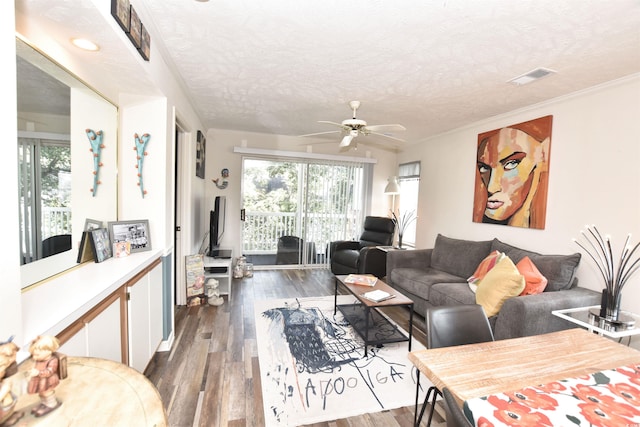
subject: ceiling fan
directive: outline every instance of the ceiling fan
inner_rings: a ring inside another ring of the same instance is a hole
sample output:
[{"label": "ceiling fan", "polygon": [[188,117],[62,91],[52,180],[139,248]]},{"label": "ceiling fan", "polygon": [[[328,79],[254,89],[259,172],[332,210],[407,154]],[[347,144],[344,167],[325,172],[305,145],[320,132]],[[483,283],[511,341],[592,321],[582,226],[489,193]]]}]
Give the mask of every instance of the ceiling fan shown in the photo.
[{"label": "ceiling fan", "polygon": [[353,118],[344,120],[340,123],[329,121],[318,121],[318,123],[328,124],[339,127],[340,130],[322,132],[300,135],[302,137],[314,136],[335,133],[340,133],[345,134],[338,146],[342,149],[348,149],[357,147],[353,140],[360,135],[376,135],[402,142],[405,140],[390,135],[388,132],[401,131],[406,131],[405,127],[399,124],[367,125],[366,121],[356,118],[356,114],[357,110],[360,106],[360,101],[350,101],[349,105],[353,112]]}]

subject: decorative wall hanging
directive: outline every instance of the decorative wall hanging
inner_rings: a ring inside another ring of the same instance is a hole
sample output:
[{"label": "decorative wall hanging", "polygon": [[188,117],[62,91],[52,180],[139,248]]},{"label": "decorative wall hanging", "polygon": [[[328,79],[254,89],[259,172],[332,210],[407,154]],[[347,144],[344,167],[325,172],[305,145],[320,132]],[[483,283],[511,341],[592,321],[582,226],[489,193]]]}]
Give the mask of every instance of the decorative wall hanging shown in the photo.
[{"label": "decorative wall hanging", "polygon": [[114,18],[119,25],[125,33],[129,33],[130,17],[130,4],[129,0],[112,0],[111,5],[111,13]]},{"label": "decorative wall hanging", "polygon": [[150,49],[151,39],[149,34],[129,0],[111,0],[111,14],[136,48],[145,61],[149,61],[150,57]]},{"label": "decorative wall hanging", "polygon": [[103,134],[101,130],[96,132],[91,129],[86,129],[85,131],[89,140],[91,146],[90,150],[93,154],[93,160],[94,164],[93,171],[94,178],[93,183],[93,187],[90,191],[93,193],[93,197],[95,197],[97,193],[97,186],[101,183],[99,179],[99,168],[104,164],[100,161],[102,148],[106,147],[102,142],[103,138]]},{"label": "decorative wall hanging", "polygon": [[545,229],[552,122],[553,115],[478,134],[473,222],[478,222],[539,229]]},{"label": "decorative wall hanging", "polygon": [[129,31],[127,34],[130,40],[137,50],[141,47],[141,41],[142,37],[141,34],[142,28],[142,24],[138,15],[136,11],[132,5],[130,8],[130,20]]},{"label": "decorative wall hanging", "polygon": [[197,133],[196,158],[196,176],[203,179],[205,178],[205,165],[206,143],[206,138],[202,132],[198,130]]},{"label": "decorative wall hanging", "polygon": [[[223,189],[227,188],[228,184],[227,178],[229,177],[229,169],[225,168],[221,170],[221,174],[222,178],[211,179],[213,183],[214,182],[217,188],[222,189]],[[222,179],[222,181],[219,180]]]},{"label": "decorative wall hanging", "polygon": [[137,177],[138,175],[138,185],[140,188],[142,197],[144,197],[147,192],[144,188],[142,171],[143,173],[143,163],[144,157],[148,154],[145,150],[150,138],[150,134],[146,133],[139,137],[138,133],[134,134],[135,144],[134,149],[137,153],[137,162],[136,167],[138,170]]}]

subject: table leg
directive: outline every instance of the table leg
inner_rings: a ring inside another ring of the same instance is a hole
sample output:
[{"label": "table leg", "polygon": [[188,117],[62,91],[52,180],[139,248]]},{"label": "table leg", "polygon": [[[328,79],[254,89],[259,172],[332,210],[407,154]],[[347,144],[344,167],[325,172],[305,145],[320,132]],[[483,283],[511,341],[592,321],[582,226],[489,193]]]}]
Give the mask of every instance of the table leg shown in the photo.
[{"label": "table leg", "polygon": [[411,304],[410,305],[410,309],[409,328],[409,338],[408,351],[411,351],[412,341],[413,318],[414,311],[414,307],[413,303]]},{"label": "table leg", "polygon": [[420,379],[420,371],[416,366],[416,395],[415,399],[414,416],[414,424],[412,424],[416,427],[418,426],[417,422],[418,418],[418,407],[419,401]]},{"label": "table leg", "polygon": [[365,307],[365,316],[364,343],[365,349],[364,354],[365,358],[367,357],[368,347],[368,342],[369,322],[369,307]]},{"label": "table leg", "polygon": [[335,284],[334,293],[334,316],[336,315],[337,311],[337,305],[338,287],[338,279],[336,278],[334,278],[334,286]]}]

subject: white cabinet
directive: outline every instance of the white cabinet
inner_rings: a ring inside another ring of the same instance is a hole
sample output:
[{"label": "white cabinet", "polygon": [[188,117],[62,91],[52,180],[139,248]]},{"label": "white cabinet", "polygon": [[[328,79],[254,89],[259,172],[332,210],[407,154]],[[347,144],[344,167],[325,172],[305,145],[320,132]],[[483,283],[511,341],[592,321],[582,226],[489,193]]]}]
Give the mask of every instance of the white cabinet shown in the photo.
[{"label": "white cabinet", "polygon": [[128,327],[127,325],[129,357],[129,366],[139,371],[143,372],[162,340],[162,326],[163,322],[162,305],[162,269],[159,262],[143,275],[133,279],[127,286],[128,300],[127,309]]},{"label": "white cabinet", "polygon": [[121,330],[121,326],[123,315],[123,308],[124,293],[119,289],[95,307],[64,331],[58,337],[64,344],[60,347],[61,352],[70,356],[77,356],[96,357],[124,363],[126,355],[123,351],[123,346]]}]

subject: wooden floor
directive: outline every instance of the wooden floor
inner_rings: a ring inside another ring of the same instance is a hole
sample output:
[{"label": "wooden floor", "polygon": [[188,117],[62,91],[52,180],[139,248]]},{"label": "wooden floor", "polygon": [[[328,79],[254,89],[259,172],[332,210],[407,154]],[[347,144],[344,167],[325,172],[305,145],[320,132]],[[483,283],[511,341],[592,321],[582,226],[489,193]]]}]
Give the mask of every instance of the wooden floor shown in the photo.
[{"label": "wooden floor", "polygon": [[[211,427],[264,426],[264,420],[259,366],[257,354],[253,302],[262,299],[333,295],[334,289],[333,275],[325,269],[308,270],[288,270],[256,271],[253,278],[234,279],[232,300],[218,307],[206,305],[188,308],[181,306],[176,309],[175,341],[171,352],[156,353],[145,374],[159,391],[167,412],[170,427],[204,426]],[[413,406],[405,408],[316,424],[320,427],[373,426],[411,426],[413,422]],[[386,309],[386,313],[402,327],[408,329],[408,309],[395,307]],[[424,344],[424,323],[422,318],[414,316],[414,336]],[[434,417],[433,426],[445,426],[443,418],[437,413]]]}]

